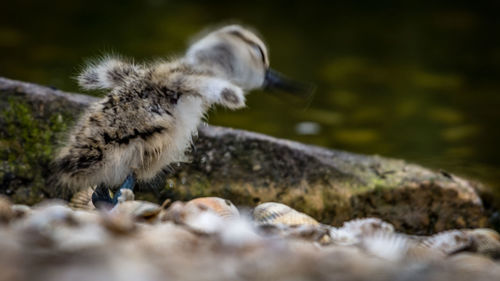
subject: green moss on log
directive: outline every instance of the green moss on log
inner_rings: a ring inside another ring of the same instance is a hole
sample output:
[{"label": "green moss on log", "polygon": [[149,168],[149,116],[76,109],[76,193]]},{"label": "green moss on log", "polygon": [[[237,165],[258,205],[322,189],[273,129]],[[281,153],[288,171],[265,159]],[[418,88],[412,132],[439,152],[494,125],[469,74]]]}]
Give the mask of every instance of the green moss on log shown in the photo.
[{"label": "green moss on log", "polygon": [[48,113],[42,114],[37,110],[35,114],[31,105],[19,98],[9,97],[7,106],[0,111],[0,122],[1,126],[0,133],[0,177],[1,189],[5,194],[10,195],[14,202],[28,204],[35,204],[46,197],[46,180],[49,174],[48,166],[53,156],[60,133],[66,131],[68,126],[68,119],[63,113]]}]

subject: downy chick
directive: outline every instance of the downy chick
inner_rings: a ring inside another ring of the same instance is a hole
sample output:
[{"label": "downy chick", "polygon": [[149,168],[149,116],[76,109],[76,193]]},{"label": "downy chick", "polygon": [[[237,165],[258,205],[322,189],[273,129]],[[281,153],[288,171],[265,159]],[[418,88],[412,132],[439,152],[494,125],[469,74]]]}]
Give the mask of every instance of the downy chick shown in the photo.
[{"label": "downy chick", "polygon": [[209,108],[216,104],[232,109],[238,109],[245,106],[245,92],[261,87],[286,86],[287,82],[270,70],[267,49],[263,41],[248,29],[237,25],[231,25],[213,31],[192,44],[187,51],[184,57],[168,61],[159,61],[145,65],[140,65],[117,58],[109,57],[87,67],[78,77],[79,84],[86,89],[100,89],[109,90],[107,96],[89,107],[72,130],[66,146],[61,149],[54,162],[55,178],[60,194],[67,195],[91,186],[97,186],[92,198],[95,205],[99,201],[117,203],[110,196],[108,190],[117,191],[124,187],[132,189],[136,181],[149,181],[172,163],[186,161],[185,153],[192,143],[192,137],[197,131],[197,127]]}]

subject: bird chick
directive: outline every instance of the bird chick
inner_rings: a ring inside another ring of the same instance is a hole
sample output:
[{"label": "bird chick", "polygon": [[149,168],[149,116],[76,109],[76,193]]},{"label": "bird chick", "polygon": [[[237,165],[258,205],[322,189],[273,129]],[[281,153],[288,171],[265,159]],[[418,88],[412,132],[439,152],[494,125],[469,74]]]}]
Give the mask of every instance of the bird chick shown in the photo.
[{"label": "bird chick", "polygon": [[104,98],[89,107],[73,128],[66,145],[60,151],[54,160],[55,178],[60,188],[58,194],[70,194],[90,186],[98,186],[93,195],[93,201],[117,202],[109,196],[108,188],[115,191],[125,188],[133,189],[136,180],[147,182],[171,164],[186,161],[185,153],[192,143],[192,137],[197,131],[197,127],[209,108],[216,104],[231,109],[238,109],[245,106],[245,94],[250,90],[263,87],[270,71],[267,49],[263,41],[248,29],[237,25],[231,25],[216,30],[202,37],[191,45],[183,57],[167,61],[157,61],[150,64],[139,65],[119,58],[108,57],[87,67],[78,77],[79,84],[86,89],[102,89],[110,91]]}]

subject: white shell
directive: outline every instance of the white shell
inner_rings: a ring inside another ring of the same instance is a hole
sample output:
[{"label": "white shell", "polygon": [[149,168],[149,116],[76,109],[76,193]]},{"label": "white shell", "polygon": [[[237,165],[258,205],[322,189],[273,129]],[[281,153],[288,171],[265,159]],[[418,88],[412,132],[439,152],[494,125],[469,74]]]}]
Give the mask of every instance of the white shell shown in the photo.
[{"label": "white shell", "polygon": [[373,235],[377,233],[394,233],[394,227],[389,223],[383,221],[383,220],[376,218],[365,218],[361,219],[355,219],[344,223],[341,228],[342,230],[352,234],[352,235],[360,237]]},{"label": "white shell", "polygon": [[394,262],[399,261],[405,258],[411,243],[411,241],[403,235],[393,233],[383,232],[378,232],[370,236],[364,237],[362,241],[361,246],[365,251],[371,255]]},{"label": "white shell", "polygon": [[182,222],[192,230],[199,233],[211,234],[216,233],[221,231],[225,224],[225,219],[221,216],[211,209],[203,209],[196,205],[195,204],[189,205],[186,204],[183,213],[183,218]]},{"label": "white shell", "polygon": [[120,195],[117,199],[118,203],[122,203],[126,201],[133,201],[135,198],[135,196],[132,190],[123,188],[120,191]]}]

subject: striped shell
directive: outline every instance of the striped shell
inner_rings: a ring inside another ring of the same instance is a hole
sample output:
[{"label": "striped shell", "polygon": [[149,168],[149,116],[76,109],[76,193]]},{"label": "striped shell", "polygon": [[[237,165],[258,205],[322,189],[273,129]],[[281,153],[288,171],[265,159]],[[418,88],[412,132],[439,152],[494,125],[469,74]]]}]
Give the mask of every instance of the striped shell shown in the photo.
[{"label": "striped shell", "polygon": [[472,243],[471,237],[465,231],[455,230],[450,230],[433,235],[422,239],[419,244],[420,246],[439,251],[446,255],[450,255],[471,247]]},{"label": "striped shell", "polygon": [[95,208],[92,202],[92,195],[96,187],[97,186],[92,186],[78,192],[73,195],[69,203],[68,202],[68,206],[74,209],[79,209],[88,210],[95,209]]},{"label": "striped shell", "polygon": [[406,236],[398,234],[386,232],[379,232],[373,235],[365,237],[364,238],[361,243],[361,248],[366,252],[371,255],[387,260],[392,261],[399,261],[405,258],[411,245],[411,242]]},{"label": "striped shell", "polygon": [[378,232],[373,235],[362,237],[360,244],[360,247],[368,253],[374,256],[384,259],[392,261],[410,260],[413,261],[428,261],[441,259],[445,256],[442,251],[421,245],[418,240],[415,240],[414,237],[398,233]]},{"label": "striped shell", "polygon": [[258,205],[253,212],[253,218],[257,223],[262,224],[281,224],[290,226],[307,225],[320,225],[317,221],[308,215],[297,211],[291,208],[286,205],[279,203],[269,202]]},{"label": "striped shell", "polygon": [[220,216],[224,218],[228,218],[239,217],[239,212],[237,208],[228,200],[216,197],[201,197],[189,201],[186,203],[186,207],[189,208],[193,205],[197,206],[201,209],[209,209],[213,211]]}]

